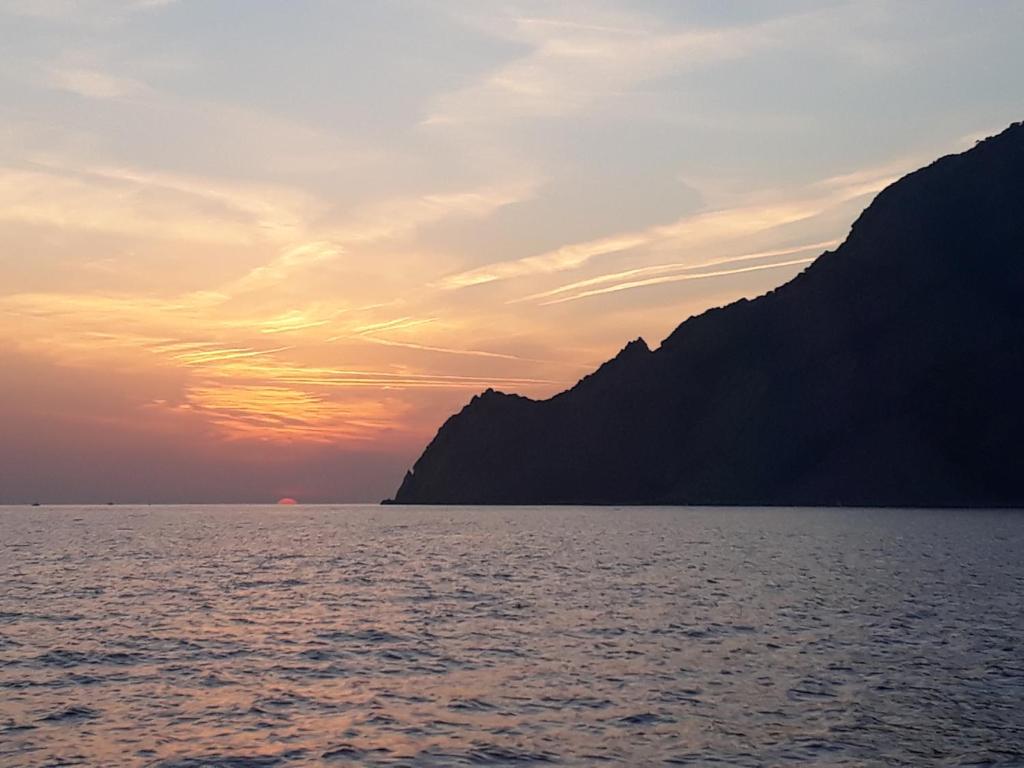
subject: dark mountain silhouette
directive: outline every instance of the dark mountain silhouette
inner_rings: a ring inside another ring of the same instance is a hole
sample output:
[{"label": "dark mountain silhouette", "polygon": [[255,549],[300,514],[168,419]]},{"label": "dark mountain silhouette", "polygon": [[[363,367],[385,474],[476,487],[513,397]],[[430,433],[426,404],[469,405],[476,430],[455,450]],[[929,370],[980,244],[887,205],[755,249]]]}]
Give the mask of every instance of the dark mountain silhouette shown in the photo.
[{"label": "dark mountain silhouette", "polygon": [[921,506],[1024,506],[1024,124],[1019,123],[962,154],[943,158],[884,189],[857,220],[843,245],[825,253],[792,281],[761,297],[710,310],[683,323],[653,353],[640,338],[569,390],[543,402],[487,390],[446,422],[397,491],[396,503],[489,504],[588,503]]}]

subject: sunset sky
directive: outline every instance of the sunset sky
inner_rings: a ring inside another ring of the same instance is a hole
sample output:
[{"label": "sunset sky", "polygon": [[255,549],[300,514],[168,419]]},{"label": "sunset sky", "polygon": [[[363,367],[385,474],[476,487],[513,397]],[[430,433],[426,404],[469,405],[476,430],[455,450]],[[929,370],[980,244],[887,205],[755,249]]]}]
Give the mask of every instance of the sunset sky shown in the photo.
[{"label": "sunset sky", "polygon": [[656,346],[679,322],[701,310],[771,289],[841,240],[872,195],[900,175],[1024,118],[1024,2],[914,2],[506,2],[471,0],[0,0],[0,503],[140,501],[375,501],[389,494],[444,419],[487,386],[540,397],[565,389],[638,335]]}]

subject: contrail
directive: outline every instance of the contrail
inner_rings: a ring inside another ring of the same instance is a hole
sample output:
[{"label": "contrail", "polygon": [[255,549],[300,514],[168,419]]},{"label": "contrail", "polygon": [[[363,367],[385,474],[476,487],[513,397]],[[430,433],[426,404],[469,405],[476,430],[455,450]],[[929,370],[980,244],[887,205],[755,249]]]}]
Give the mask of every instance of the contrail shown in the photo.
[{"label": "contrail", "polygon": [[674,275],[631,281],[588,291],[554,300],[541,303],[545,306],[573,301],[589,297],[658,284],[694,280],[779,268],[813,262],[816,257],[781,262],[734,269],[695,274]]}]

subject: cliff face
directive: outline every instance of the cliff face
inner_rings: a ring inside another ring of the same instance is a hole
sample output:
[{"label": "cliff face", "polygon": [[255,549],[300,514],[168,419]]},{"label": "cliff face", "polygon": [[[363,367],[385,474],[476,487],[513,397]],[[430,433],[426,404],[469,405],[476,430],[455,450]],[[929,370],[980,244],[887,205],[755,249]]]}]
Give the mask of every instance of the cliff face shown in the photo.
[{"label": "cliff face", "polygon": [[639,339],[572,389],[543,402],[487,391],[446,422],[395,495],[398,503],[481,504],[595,503],[940,506],[1024,506],[1024,124],[1017,124],[960,155],[945,157],[889,186],[863,212],[840,248],[823,254],[793,281],[753,301],[743,300],[685,321],[653,352]]}]

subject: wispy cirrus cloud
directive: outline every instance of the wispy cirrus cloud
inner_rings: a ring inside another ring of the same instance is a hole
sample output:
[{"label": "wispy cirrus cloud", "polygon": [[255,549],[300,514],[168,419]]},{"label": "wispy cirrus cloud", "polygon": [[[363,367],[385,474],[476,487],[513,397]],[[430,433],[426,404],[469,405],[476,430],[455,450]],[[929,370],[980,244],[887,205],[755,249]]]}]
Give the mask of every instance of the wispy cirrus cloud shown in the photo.
[{"label": "wispy cirrus cloud", "polygon": [[145,84],[132,78],[116,76],[101,70],[81,67],[58,67],[50,70],[48,74],[48,82],[51,87],[86,98],[102,100],[122,99],[143,93],[148,89]]},{"label": "wispy cirrus cloud", "polygon": [[552,361],[541,360],[510,354],[482,350],[455,348],[385,339],[374,336],[366,336],[362,340],[369,343],[385,346],[451,355],[474,357],[521,362],[544,363],[551,363]]},{"label": "wispy cirrus cloud", "polygon": [[221,384],[199,384],[188,388],[184,397],[190,411],[204,415],[230,438],[270,441],[292,441],[334,443],[338,441],[371,441],[380,438],[383,432],[404,431],[403,419],[409,409],[407,405],[393,398],[383,401],[370,398],[362,398],[339,401],[326,395],[288,387],[262,384]]},{"label": "wispy cirrus cloud", "polygon": [[353,328],[352,332],[357,335],[364,335],[388,330],[392,331],[417,327],[435,322],[437,318],[413,318],[408,316],[384,321],[371,323]]},{"label": "wispy cirrus cloud", "polygon": [[78,163],[60,157],[39,155],[20,167],[0,165],[0,220],[49,226],[65,230],[235,246],[260,245],[277,250],[274,256],[208,293],[225,298],[280,285],[298,272],[332,262],[349,253],[365,258],[369,249],[381,243],[407,238],[421,228],[450,220],[486,218],[505,206],[530,198],[538,183],[528,179],[452,191],[431,192],[416,196],[397,197],[360,206],[344,215],[331,217],[329,203],[313,195],[285,185],[248,182],[124,166]]},{"label": "wispy cirrus cloud", "polygon": [[187,366],[195,366],[216,364],[225,361],[253,357],[261,357],[270,356],[292,348],[285,346],[261,350],[245,347],[211,348],[184,351],[171,355],[172,360],[178,361]]},{"label": "wispy cirrus cloud", "polygon": [[577,269],[600,257],[637,250],[654,248],[699,254],[740,238],[747,238],[813,218],[842,203],[879,191],[895,179],[888,167],[825,179],[778,200],[696,213],[667,224],[568,245],[540,254],[478,267],[446,276],[433,284],[442,290],[454,290],[504,280],[557,273]]},{"label": "wispy cirrus cloud", "polygon": [[[835,246],[840,242],[834,239],[792,247],[762,251],[697,263],[668,263],[636,268],[605,274],[571,283],[513,300],[508,303],[518,303],[536,301],[547,304],[621,290],[614,285],[624,285],[630,287],[655,284],[647,280],[658,280],[669,283],[676,273],[686,273],[749,261],[766,259],[809,251],[818,251]],[[691,276],[680,275],[679,280],[694,279],[704,276],[719,276],[738,273],[734,270],[720,270],[715,272]],[[769,268],[776,265],[762,265],[758,269]],[[566,294],[573,294],[568,298],[564,298]]]},{"label": "wispy cirrus cloud", "polygon": [[219,288],[218,292],[226,298],[250,291],[282,284],[295,272],[333,261],[343,255],[343,250],[333,243],[325,241],[315,241],[289,247],[268,262],[255,267],[239,278]]},{"label": "wispy cirrus cloud", "polygon": [[462,190],[435,192],[386,200],[360,207],[342,222],[334,227],[334,239],[350,243],[364,243],[397,238],[411,233],[422,227],[451,218],[474,219],[484,218],[505,207],[528,199],[534,194],[539,184],[537,178],[526,177]]},{"label": "wispy cirrus cloud", "polygon": [[305,242],[290,247],[268,263],[257,267],[220,290],[228,296],[282,283],[296,271],[336,260],[348,253],[365,253],[365,249],[375,244],[407,237],[423,227],[450,219],[485,218],[501,208],[528,198],[536,187],[534,182],[522,181],[457,192],[431,193],[416,197],[399,198],[370,205],[353,212],[343,221],[310,227],[309,235],[323,238],[312,242]]},{"label": "wispy cirrus cloud", "polygon": [[544,305],[559,304],[611,293],[663,284],[722,277],[807,264],[813,261],[816,256],[757,265],[710,271],[667,275],[629,280],[560,297],[549,299],[540,303]]},{"label": "wispy cirrus cloud", "polygon": [[215,178],[199,179],[185,175],[98,166],[70,164],[39,156],[22,167],[0,167],[0,220],[45,224],[67,229],[217,243],[252,243],[260,240],[280,242],[300,238],[308,220],[316,213],[317,201],[304,194],[280,186],[243,184]]},{"label": "wispy cirrus cloud", "polygon": [[316,307],[305,309],[287,311],[266,319],[259,324],[259,333],[267,335],[274,335],[296,333],[324,326],[330,322],[331,317],[337,314],[337,310],[330,311],[327,317],[320,318]]},{"label": "wispy cirrus cloud", "polygon": [[566,246],[541,254],[473,269],[445,277],[437,282],[437,287],[448,290],[459,289],[506,279],[563,272],[581,267],[594,258],[667,241],[677,241],[681,247],[703,246],[717,240],[740,237],[809,218],[819,211],[817,207],[808,203],[788,203],[745,207],[703,213],[683,218],[671,224],[657,226],[642,231],[618,235]]},{"label": "wispy cirrus cloud", "polygon": [[527,52],[483,78],[480,82],[440,98],[424,125],[448,125],[560,116],[578,112],[622,93],[639,82],[667,74],[747,55],[774,40],[767,26],[750,26],[707,28],[666,28],[663,22],[640,14],[602,12],[591,8],[594,23],[583,23],[568,16],[559,17],[555,9],[547,16],[509,14],[503,17],[468,16],[465,20],[510,41],[527,46]]}]

